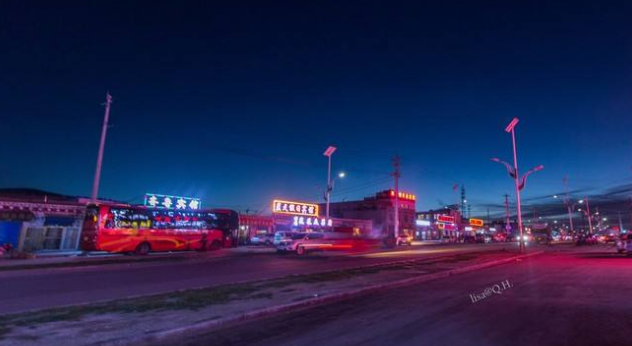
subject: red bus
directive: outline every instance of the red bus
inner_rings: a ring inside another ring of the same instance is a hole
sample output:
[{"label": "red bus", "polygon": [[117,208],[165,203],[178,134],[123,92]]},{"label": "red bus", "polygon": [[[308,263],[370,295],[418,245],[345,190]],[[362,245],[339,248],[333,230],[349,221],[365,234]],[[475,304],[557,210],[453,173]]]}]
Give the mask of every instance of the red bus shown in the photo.
[{"label": "red bus", "polygon": [[81,236],[81,249],[85,251],[104,251],[120,253],[129,252],[140,254],[146,254],[151,251],[206,250],[214,250],[224,247],[235,246],[238,227],[238,214],[234,211],[225,209],[217,210],[184,210],[152,209],[142,206],[116,205],[92,205],[87,208]]}]

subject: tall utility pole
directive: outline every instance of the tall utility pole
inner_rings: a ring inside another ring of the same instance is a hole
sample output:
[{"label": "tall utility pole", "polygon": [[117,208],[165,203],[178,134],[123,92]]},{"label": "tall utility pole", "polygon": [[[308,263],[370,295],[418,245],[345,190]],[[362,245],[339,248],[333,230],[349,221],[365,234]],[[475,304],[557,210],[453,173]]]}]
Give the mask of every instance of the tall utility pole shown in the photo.
[{"label": "tall utility pole", "polygon": [[588,197],[586,196],[585,198],[586,204],[588,221],[589,225],[589,230],[588,234],[592,234],[593,233],[592,220],[592,216],[590,212],[590,209]]},{"label": "tall utility pole", "polygon": [[107,132],[109,117],[110,110],[110,106],[112,102],[112,97],[108,91],[106,94],[105,111],[99,148],[94,179],[91,200],[92,203],[96,203],[98,196],[98,192],[99,188],[101,171],[102,167],[102,163]]},{"label": "tall utility pole", "polygon": [[336,151],[337,148],[333,146],[329,146],[323,155],[328,157],[328,166],[327,179],[326,202],[326,219],[328,223],[329,221],[329,216],[330,202],[331,192],[333,188],[332,184],[331,175],[331,158],[332,154]]},{"label": "tall utility pole", "polygon": [[573,225],[572,208],[573,208],[570,202],[568,184],[568,175],[564,177],[563,181],[565,185],[565,196],[564,203],[566,204],[568,212],[570,229],[570,233],[572,234],[574,229]]},{"label": "tall utility pole", "polygon": [[400,158],[396,155],[393,159],[393,166],[394,170],[392,176],[394,177],[395,197],[394,204],[395,202],[394,211],[394,234],[396,241],[399,234],[399,188],[398,183],[401,176],[400,167]]},{"label": "tall utility pole", "polygon": [[509,195],[507,194],[504,195],[505,199],[506,218],[505,222],[506,221],[505,227],[506,233],[509,233],[509,231],[511,228],[510,222],[509,203]]},{"label": "tall utility pole", "polygon": [[461,193],[460,204],[461,214],[463,218],[467,218],[466,211],[466,205],[467,201],[466,198],[466,194],[465,190],[464,185],[461,185]]}]

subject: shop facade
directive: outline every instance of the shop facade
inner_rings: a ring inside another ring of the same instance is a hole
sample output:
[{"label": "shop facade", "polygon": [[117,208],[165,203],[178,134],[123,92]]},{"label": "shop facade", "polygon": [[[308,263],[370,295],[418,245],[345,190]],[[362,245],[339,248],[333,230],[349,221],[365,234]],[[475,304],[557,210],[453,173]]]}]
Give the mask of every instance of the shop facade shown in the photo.
[{"label": "shop facade", "polygon": [[0,245],[14,249],[20,252],[40,253],[45,252],[74,251],[79,250],[79,239],[85,213],[85,206],[78,203],[64,203],[49,199],[46,194],[40,201],[34,201],[33,195],[28,195],[21,198],[19,194],[14,194],[9,197],[0,195]]},{"label": "shop facade", "polygon": [[274,220],[271,216],[240,214],[239,217],[239,244],[244,245],[249,243],[251,238],[255,236],[259,236],[269,234],[273,234],[275,231],[275,227]]}]

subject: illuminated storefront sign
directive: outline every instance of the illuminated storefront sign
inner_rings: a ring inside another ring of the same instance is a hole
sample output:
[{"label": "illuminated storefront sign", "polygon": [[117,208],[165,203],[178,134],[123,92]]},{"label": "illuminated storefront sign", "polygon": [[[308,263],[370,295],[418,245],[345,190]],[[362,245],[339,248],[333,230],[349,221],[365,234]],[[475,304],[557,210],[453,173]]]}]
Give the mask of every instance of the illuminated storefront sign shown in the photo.
[{"label": "illuminated storefront sign", "polygon": [[318,205],[306,203],[290,201],[278,200],[274,200],[272,208],[273,213],[293,215],[304,216],[308,216],[319,217],[319,210]]},{"label": "illuminated storefront sign", "polygon": [[469,221],[471,226],[482,227],[484,225],[484,221],[481,219],[475,219],[471,218]]},{"label": "illuminated storefront sign", "polygon": [[[416,196],[413,194],[408,193],[400,191],[398,193],[399,198],[402,199],[407,200],[414,201],[416,200]],[[395,196],[395,191],[393,190],[389,190],[390,197],[394,198]]]},{"label": "illuminated storefront sign", "polygon": [[431,224],[429,220],[418,220],[420,219],[416,220],[416,225],[419,226],[430,226]]},{"label": "illuminated storefront sign", "polygon": [[164,209],[189,210],[196,210],[200,209],[201,205],[201,200],[198,198],[176,196],[145,193],[144,204],[147,208]]},{"label": "illuminated storefront sign", "polygon": [[455,222],[455,218],[454,216],[444,215],[439,215],[438,214],[437,219],[440,222],[444,222],[451,223]]},{"label": "illuminated storefront sign", "polygon": [[294,216],[293,225],[296,226],[304,226],[323,227],[328,226],[326,227],[331,227],[333,223],[331,219],[327,220],[323,218],[319,219],[316,217],[312,217]]}]

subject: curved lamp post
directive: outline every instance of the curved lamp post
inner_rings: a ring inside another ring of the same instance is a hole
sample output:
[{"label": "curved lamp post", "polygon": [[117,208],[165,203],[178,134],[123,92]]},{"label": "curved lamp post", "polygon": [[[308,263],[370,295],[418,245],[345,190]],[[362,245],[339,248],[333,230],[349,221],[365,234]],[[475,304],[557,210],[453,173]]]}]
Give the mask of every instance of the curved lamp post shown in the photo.
[{"label": "curved lamp post", "polygon": [[529,170],[522,176],[519,175],[517,160],[517,155],[515,135],[515,127],[519,121],[518,118],[514,118],[506,128],[505,131],[512,134],[512,139],[514,159],[514,166],[497,158],[491,158],[492,161],[503,164],[507,170],[509,175],[515,181],[517,207],[518,221],[520,236],[519,246],[520,244],[520,252],[524,252],[525,249],[524,244],[523,225],[522,223],[521,206],[520,191],[523,190],[526,185],[526,181],[528,176],[533,173],[541,170],[545,167],[542,165],[537,166]]}]

